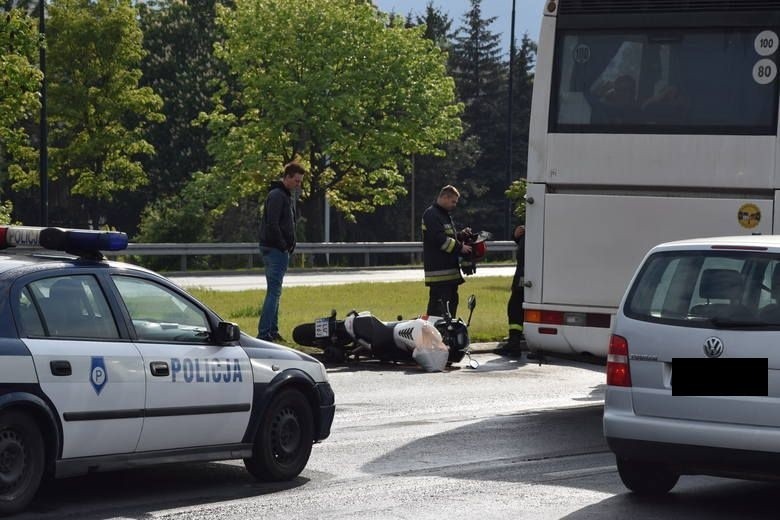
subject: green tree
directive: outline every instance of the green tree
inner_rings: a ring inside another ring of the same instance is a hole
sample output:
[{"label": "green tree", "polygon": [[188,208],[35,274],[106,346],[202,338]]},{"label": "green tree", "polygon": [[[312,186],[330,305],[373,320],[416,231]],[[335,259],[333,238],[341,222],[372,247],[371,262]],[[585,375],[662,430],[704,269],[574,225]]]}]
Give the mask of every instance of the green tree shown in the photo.
[{"label": "green tree", "polygon": [[[49,91],[51,222],[72,225],[103,225],[111,202],[118,194],[134,190],[146,183],[147,179],[139,158],[155,152],[144,136],[148,122],[161,120],[161,100],[149,87],[139,87],[141,72],[139,66],[143,56],[142,35],[138,25],[137,12],[130,0],[53,0],[48,8],[47,36],[48,44],[47,69]],[[14,179],[16,188],[29,188],[38,184],[37,177],[18,176]]]},{"label": "green tree", "polygon": [[506,197],[508,198],[513,207],[513,215],[521,224],[525,223],[526,208],[525,201],[525,197],[527,190],[527,183],[526,179],[519,179],[513,181],[505,192]]},{"label": "green tree", "polygon": [[460,98],[465,105],[464,122],[466,127],[465,136],[478,139],[480,153],[476,164],[463,174],[470,188],[463,193],[464,204],[462,212],[474,229],[487,229],[499,235],[499,231],[509,232],[504,226],[506,206],[504,191],[506,187],[506,92],[507,68],[501,57],[499,37],[489,29],[495,18],[482,18],[481,0],[471,0],[471,8],[463,17],[463,26],[457,31],[450,61],[452,73],[455,78]]},{"label": "green tree", "polygon": [[[214,56],[213,47],[218,38],[215,5],[224,0],[204,0],[197,2],[183,2],[176,0],[155,0],[139,4],[140,25],[144,35],[143,45],[146,53],[141,66],[143,73],[141,84],[152,88],[165,101],[162,110],[166,120],[150,123],[148,137],[156,153],[142,160],[150,182],[130,197],[123,198],[122,205],[131,216],[142,212],[141,234],[137,239],[147,241],[177,241],[190,242],[210,239],[210,233],[195,216],[189,220],[182,208],[198,203],[202,198],[195,200],[183,191],[196,172],[208,170],[213,162],[207,150],[210,133],[206,126],[194,124],[199,113],[213,110],[212,98],[216,92],[218,79],[227,80],[226,66]],[[133,232],[133,226],[125,226],[124,231]],[[195,186],[187,188],[187,192],[194,190]],[[191,225],[195,221],[200,223],[196,226]],[[229,240],[233,237],[220,237]]]},{"label": "green tree", "polygon": [[[415,157],[415,201],[415,220],[419,220],[425,208],[431,204],[441,187],[446,184],[453,184],[470,196],[484,191],[481,182],[475,182],[467,176],[481,155],[477,137],[465,134],[457,140],[453,140],[445,145],[446,155],[442,157],[427,155]],[[423,14],[416,17],[416,23],[425,27],[424,35],[444,50],[452,52],[453,43],[452,20],[429,0]],[[473,217],[466,211],[458,210],[458,220],[469,220]],[[415,239],[421,239],[419,222],[414,222]]]},{"label": "green tree", "polygon": [[441,48],[445,50],[451,48],[452,28],[452,21],[446,13],[442,12],[440,8],[434,6],[433,2],[429,1],[426,5],[424,13],[416,17],[416,25],[425,25],[424,37],[434,42]]},{"label": "green tree", "polygon": [[[391,206],[378,207],[375,213],[357,215],[356,226],[340,219],[334,219],[334,239],[346,241],[399,241],[420,239],[420,218],[423,211],[431,202],[435,194],[444,184],[451,183],[460,186],[465,186],[460,174],[473,165],[477,157],[476,139],[468,138],[463,141],[456,139],[443,144],[445,155],[415,155],[410,165],[407,186],[409,197],[403,197]],[[405,19],[405,27],[424,27],[423,37],[432,41],[440,48],[445,51],[451,48],[451,32],[452,20],[429,0],[424,11],[415,15],[410,12]],[[407,258],[388,259],[390,261],[403,261]],[[356,257],[350,257],[345,260],[357,261]]]},{"label": "green tree", "polygon": [[0,11],[10,11],[15,8],[23,10],[28,13],[31,13],[35,7],[39,4],[39,0],[3,0],[0,6]]},{"label": "green tree", "polygon": [[4,12],[0,11],[0,177],[6,179],[10,176],[32,175],[35,167],[35,151],[30,144],[30,137],[25,124],[34,119],[36,112],[39,108],[38,92],[42,75],[37,65],[37,55],[39,48],[39,40],[34,21],[19,8]]},{"label": "green tree", "polygon": [[529,131],[534,75],[534,68],[536,59],[537,45],[529,38],[528,34],[524,34],[520,47],[515,53],[513,60],[513,98],[512,133],[513,137],[512,150],[512,165],[511,180],[527,178],[527,164]]},{"label": "green tree", "polygon": [[226,61],[241,87],[240,96],[232,103],[223,99],[207,121],[214,135],[210,147],[217,163],[209,173],[213,187],[233,196],[263,196],[269,180],[278,177],[283,163],[299,156],[311,172],[305,179],[304,213],[307,218],[306,239],[319,240],[322,236],[322,212],[326,193],[331,206],[350,219],[360,212],[372,212],[376,206],[393,204],[405,193],[404,174],[408,169],[401,159],[414,154],[442,153],[439,145],[460,135],[460,105],[456,103],[453,79],[446,74],[444,53],[422,35],[422,29],[391,25],[370,3],[351,0],[238,0],[234,9],[218,9],[218,19],[227,36],[217,53]]},{"label": "green tree", "polygon": [[206,171],[212,164],[207,148],[209,133],[207,128],[192,124],[200,112],[210,112],[213,108],[212,96],[216,93],[217,81],[227,79],[224,65],[214,57],[213,46],[218,39],[215,5],[225,3],[219,0],[205,0],[187,3],[176,0],[159,0],[139,5],[140,21],[144,36],[144,47],[146,54],[142,62],[143,77],[142,84],[151,86],[164,101],[163,110],[165,121],[150,125],[150,139],[157,153],[145,161],[155,195],[177,193],[196,171]]}]

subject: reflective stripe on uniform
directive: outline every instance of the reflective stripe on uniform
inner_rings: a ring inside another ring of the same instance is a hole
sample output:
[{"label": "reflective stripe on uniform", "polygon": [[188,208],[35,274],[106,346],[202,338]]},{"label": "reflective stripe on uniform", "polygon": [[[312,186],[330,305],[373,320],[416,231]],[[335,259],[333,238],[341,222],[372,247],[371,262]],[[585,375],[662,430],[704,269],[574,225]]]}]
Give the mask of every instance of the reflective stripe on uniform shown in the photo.
[{"label": "reflective stripe on uniform", "polygon": [[523,330],[523,324],[516,324],[510,323],[509,326],[509,330],[511,331],[513,330],[522,332]]},{"label": "reflective stripe on uniform", "polygon": [[448,253],[452,253],[454,251],[456,244],[456,240],[452,238],[448,238],[443,244],[441,247],[442,250]]},{"label": "reflective stripe on uniform", "polygon": [[457,280],[461,280],[459,269],[452,269],[432,271],[425,271],[425,282],[439,282]]}]

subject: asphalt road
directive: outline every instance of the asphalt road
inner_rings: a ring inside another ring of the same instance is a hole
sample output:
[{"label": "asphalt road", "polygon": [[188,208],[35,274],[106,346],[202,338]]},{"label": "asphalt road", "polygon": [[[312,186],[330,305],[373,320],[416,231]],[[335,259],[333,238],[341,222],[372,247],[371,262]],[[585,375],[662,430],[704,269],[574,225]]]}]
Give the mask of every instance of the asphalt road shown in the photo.
[{"label": "asphalt road", "polygon": [[640,500],[625,491],[603,439],[601,425],[604,385],[603,367],[555,359],[541,366],[482,352],[475,355],[482,365],[476,370],[457,367],[445,373],[429,374],[414,366],[384,365],[371,361],[355,365],[330,367],[329,371],[338,404],[331,437],[315,446],[308,466],[295,481],[279,484],[257,483],[245,472],[240,461],[170,466],[87,476],[59,481],[42,493],[30,511],[18,519],[169,519],[173,520],[314,519],[491,519],[716,518],[776,518],[777,485],[701,477],[684,477],[671,496],[658,500]]}]

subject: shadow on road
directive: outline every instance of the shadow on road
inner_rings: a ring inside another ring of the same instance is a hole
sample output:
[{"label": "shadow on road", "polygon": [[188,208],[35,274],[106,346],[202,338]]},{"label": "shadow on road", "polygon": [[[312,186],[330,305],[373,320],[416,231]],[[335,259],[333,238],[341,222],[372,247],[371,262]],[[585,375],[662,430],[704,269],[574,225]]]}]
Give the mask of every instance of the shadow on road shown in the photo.
[{"label": "shadow on road", "polygon": [[300,477],[290,482],[278,483],[265,483],[256,481],[242,466],[217,463],[193,463],[160,466],[151,468],[102,473],[53,481],[46,484],[26,512],[13,518],[18,520],[37,519],[64,519],[93,520],[107,518],[115,518],[117,514],[136,518],[150,516],[151,512],[164,508],[189,507],[248,497],[252,497],[275,493],[305,485],[310,480]]},{"label": "shadow on road", "polygon": [[627,492],[622,493],[581,509],[563,518],[570,520],[589,520],[601,518],[629,518],[633,520],[682,519],[687,520],[698,519],[765,518],[778,518],[777,497],[780,486],[776,483],[767,483],[708,478],[705,485],[686,485],[685,481],[686,477],[682,477],[678,486],[668,496],[653,498],[642,498]]},{"label": "shadow on road", "polygon": [[[523,462],[584,454],[603,453],[608,451],[602,432],[603,404],[593,406],[532,412],[513,415],[494,417],[411,442],[364,465],[361,469],[367,473],[382,474],[391,474],[395,472],[473,479],[513,482],[526,482],[530,477],[523,472]],[[469,450],[452,450],[452,446],[469,445]],[[501,458],[496,460],[496,454],[502,454]]]},{"label": "shadow on road", "polygon": [[[517,370],[530,365],[550,366],[567,366],[598,373],[605,373],[604,363],[587,356],[548,356],[541,362],[527,359],[525,351],[521,357],[511,357],[498,355],[491,350],[483,350],[471,354],[479,363],[479,368],[471,369],[468,365],[469,358],[465,357],[459,362],[448,366],[445,372],[496,372]],[[415,362],[391,362],[368,358],[362,358],[358,361],[352,360],[340,363],[326,362],[322,353],[309,354],[325,364],[330,373],[345,373],[362,371],[369,372],[402,372],[410,374],[427,374],[425,370]]]},{"label": "shadow on road", "polygon": [[[610,497],[565,516],[566,520],[590,520],[606,518],[629,518],[633,520],[686,519],[778,518],[777,499],[780,483],[753,482],[709,477],[682,476],[677,486],[669,495],[653,498],[638,497],[623,487],[615,470],[603,465],[615,463],[603,438],[602,423],[603,405],[599,405],[495,417],[409,443],[363,466],[364,471],[375,474],[399,474],[405,476],[428,476],[574,488],[606,494]],[[581,458],[580,465],[595,468],[593,473],[584,472],[575,476],[556,474],[556,470],[567,466],[555,463],[555,459]],[[449,446],[464,446],[464,440],[469,441],[470,449],[453,454]],[[490,453],[507,455],[500,459],[490,458]]]}]

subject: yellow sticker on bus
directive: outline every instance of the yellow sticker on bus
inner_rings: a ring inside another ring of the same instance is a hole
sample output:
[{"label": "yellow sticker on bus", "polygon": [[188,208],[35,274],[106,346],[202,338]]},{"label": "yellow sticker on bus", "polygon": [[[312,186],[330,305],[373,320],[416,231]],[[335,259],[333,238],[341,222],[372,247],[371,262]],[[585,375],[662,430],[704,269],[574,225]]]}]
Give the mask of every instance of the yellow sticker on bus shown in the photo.
[{"label": "yellow sticker on bus", "polygon": [[738,215],[738,220],[740,225],[745,228],[750,229],[755,228],[760,223],[761,217],[761,210],[754,204],[748,203],[743,205],[739,208]]}]

